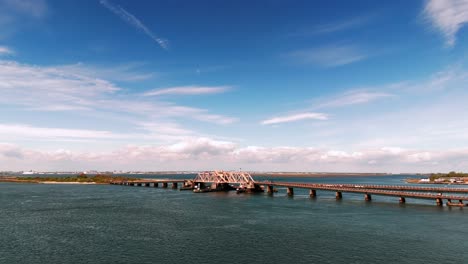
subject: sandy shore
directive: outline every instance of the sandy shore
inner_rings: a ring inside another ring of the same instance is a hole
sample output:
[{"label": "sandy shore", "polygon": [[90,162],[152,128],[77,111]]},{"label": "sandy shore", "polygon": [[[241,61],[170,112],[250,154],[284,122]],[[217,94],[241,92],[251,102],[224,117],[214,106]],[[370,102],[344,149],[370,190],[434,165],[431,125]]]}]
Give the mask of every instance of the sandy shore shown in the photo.
[{"label": "sandy shore", "polygon": [[47,184],[85,184],[83,185],[98,184],[95,182],[64,182],[48,181],[40,181],[36,183]]}]

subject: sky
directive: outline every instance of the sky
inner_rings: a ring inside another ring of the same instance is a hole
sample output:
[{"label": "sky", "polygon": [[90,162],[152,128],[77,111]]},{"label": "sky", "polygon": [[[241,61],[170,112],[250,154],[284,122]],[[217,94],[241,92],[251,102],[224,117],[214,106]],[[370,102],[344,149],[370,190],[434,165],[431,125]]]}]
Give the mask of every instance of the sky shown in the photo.
[{"label": "sky", "polygon": [[150,1],[100,0],[0,0],[0,171],[126,170],[155,171],[227,170],[341,172],[386,172],[391,173],[468,171],[468,0],[374,1],[288,1],[284,0],[196,1],[166,0]]}]

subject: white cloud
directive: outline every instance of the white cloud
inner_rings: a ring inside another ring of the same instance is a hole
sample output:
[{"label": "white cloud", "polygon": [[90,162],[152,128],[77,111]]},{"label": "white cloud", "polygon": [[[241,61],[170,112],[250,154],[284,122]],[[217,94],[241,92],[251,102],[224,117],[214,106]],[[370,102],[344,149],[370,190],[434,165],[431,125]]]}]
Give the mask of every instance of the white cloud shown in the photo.
[{"label": "white cloud", "polygon": [[333,149],[321,149],[309,147],[263,147],[253,146],[241,147],[233,142],[194,137],[185,139],[176,143],[167,145],[130,145],[111,151],[97,152],[93,151],[77,152],[64,149],[60,149],[49,151],[42,151],[23,148],[17,145],[0,143],[0,165],[0,170],[27,170],[31,169],[44,170],[82,170],[93,168],[104,170],[124,169],[129,170],[181,170],[232,169],[241,167],[247,170],[290,171],[366,172],[441,172],[453,170],[459,171],[465,169],[468,164],[468,149],[461,149],[438,151],[432,151],[416,149],[406,149],[391,147],[348,151]]},{"label": "white cloud", "polygon": [[282,123],[291,122],[309,119],[320,120],[327,120],[328,118],[329,117],[325,114],[321,113],[298,113],[300,114],[295,114],[286,116],[276,117],[265,120],[261,122],[261,124],[266,125],[277,124]]},{"label": "white cloud", "polygon": [[373,16],[369,15],[365,16],[362,16],[351,18],[347,20],[337,22],[333,23],[325,24],[320,25],[314,28],[313,32],[316,34],[334,33],[335,32],[347,30],[354,28],[359,27],[369,22]]},{"label": "white cloud", "polygon": [[10,12],[14,12],[21,13],[34,17],[39,18],[43,17],[48,11],[48,7],[45,0],[0,0],[0,7]]},{"label": "white cloud", "polygon": [[193,131],[183,128],[178,124],[171,122],[163,121],[160,121],[156,122],[146,122],[138,123],[139,126],[143,129],[147,131],[151,132],[151,134],[164,135],[183,136],[187,136],[192,135],[195,133]]},{"label": "white cloud", "polygon": [[92,104],[91,100],[104,94],[109,94],[114,93],[120,89],[113,84],[105,80],[93,78],[64,70],[60,68],[50,67],[42,67],[26,65],[10,61],[0,61],[0,91],[2,95],[0,98],[0,103],[9,104],[20,105],[37,109],[59,109],[61,110],[88,109]]},{"label": "white cloud", "polygon": [[348,45],[329,45],[329,46],[300,50],[289,53],[288,57],[299,63],[310,64],[317,65],[323,67],[335,67],[349,64],[357,62],[365,59],[369,57],[369,55],[361,50],[354,46]]},{"label": "white cloud", "polygon": [[34,31],[38,29],[38,25],[40,26],[42,20],[47,17],[49,10],[46,0],[0,0],[0,40],[9,38],[22,29],[26,27],[34,27]]},{"label": "white cloud", "polygon": [[93,68],[88,69],[82,64],[76,67],[71,65],[52,67],[46,67],[23,64],[12,61],[0,61],[0,104],[19,106],[29,110],[52,111],[85,111],[123,113],[129,115],[137,115],[144,118],[158,119],[170,117],[187,118],[219,124],[227,124],[235,122],[236,118],[213,114],[206,109],[182,106],[170,102],[156,101],[147,101],[140,96],[128,94],[126,90],[109,81],[99,78],[95,75],[89,73]]},{"label": "white cloud", "polygon": [[10,55],[14,53],[13,50],[12,50],[9,48],[5,46],[0,46],[0,56],[5,55]]},{"label": "white cloud", "polygon": [[128,138],[128,135],[118,134],[108,131],[107,131],[76,129],[53,128],[45,127],[36,127],[28,125],[22,124],[0,124],[0,136],[3,138],[18,138],[23,139],[27,138],[38,139],[64,139],[68,138],[87,139],[111,139]]},{"label": "white cloud", "polygon": [[68,72],[72,72],[78,74],[96,78],[101,78],[114,81],[118,81],[133,82],[147,80],[153,78],[158,77],[158,73],[153,72],[149,72],[140,70],[144,63],[128,63],[116,65],[104,66],[99,66],[86,64],[81,62],[75,64],[58,66],[63,70]]},{"label": "white cloud", "polygon": [[143,94],[146,96],[150,96],[171,95],[196,95],[211,94],[222,93],[227,91],[232,88],[229,86],[213,86],[215,87],[201,86],[192,85],[190,86],[185,86],[173,87],[161,89],[157,89],[149,91]]},{"label": "white cloud", "polygon": [[376,92],[368,91],[356,90],[347,92],[328,101],[322,103],[318,103],[316,107],[317,108],[339,107],[352,105],[370,103],[370,102],[385,98],[395,96],[391,94],[383,92]]},{"label": "white cloud", "polygon": [[449,46],[453,46],[456,41],[456,35],[460,28],[464,26],[468,21],[468,0],[427,0],[424,10],[424,14],[428,19],[434,28],[438,30],[445,36],[446,40],[446,44]]},{"label": "white cloud", "polygon": [[162,38],[159,37],[155,34],[148,28],[138,19],[132,14],[127,11],[123,8],[115,5],[106,0],[100,0],[100,3],[105,7],[121,18],[123,20],[133,26],[139,30],[143,31],[146,35],[152,39],[160,46],[164,49],[168,49],[169,45],[168,41],[166,39]]}]

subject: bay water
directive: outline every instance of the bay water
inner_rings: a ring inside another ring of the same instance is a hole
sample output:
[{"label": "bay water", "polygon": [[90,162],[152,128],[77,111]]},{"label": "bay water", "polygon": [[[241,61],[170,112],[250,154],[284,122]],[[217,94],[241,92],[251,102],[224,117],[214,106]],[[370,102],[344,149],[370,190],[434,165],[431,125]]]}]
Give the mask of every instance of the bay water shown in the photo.
[{"label": "bay water", "polygon": [[[309,198],[307,190],[295,189],[294,197],[286,197],[286,189],[279,189],[273,196],[265,194],[207,193],[197,193],[160,188],[105,185],[76,185],[0,183],[0,263],[243,263],[427,263],[468,263],[468,208],[436,207],[434,201],[407,199],[407,204],[399,205],[397,197],[373,196],[372,202],[365,202],[362,194],[343,194],[343,200],[336,201],[333,192],[317,191],[318,197],[314,199]],[[280,178],[256,177],[262,179],[307,182],[379,184],[406,184],[404,180],[408,175],[403,176],[318,178]],[[150,178],[192,178],[194,175],[155,175]]]}]

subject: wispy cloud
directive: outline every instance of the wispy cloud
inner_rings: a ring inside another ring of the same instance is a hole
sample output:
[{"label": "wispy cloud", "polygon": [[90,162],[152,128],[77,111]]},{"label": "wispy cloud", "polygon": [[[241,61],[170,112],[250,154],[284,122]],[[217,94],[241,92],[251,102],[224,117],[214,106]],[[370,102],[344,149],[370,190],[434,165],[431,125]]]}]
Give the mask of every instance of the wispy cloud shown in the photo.
[{"label": "wispy cloud", "polygon": [[3,9],[7,9],[14,12],[21,13],[32,16],[38,18],[43,17],[48,11],[48,7],[46,1],[47,0],[0,0],[0,5]]},{"label": "wispy cloud", "polygon": [[445,37],[446,41],[446,45],[450,46],[454,46],[456,41],[456,35],[460,28],[464,26],[468,21],[468,0],[427,0],[424,9],[423,14],[429,21],[435,29],[440,31]]},{"label": "wispy cloud", "polygon": [[166,39],[158,37],[155,33],[154,33],[138,19],[132,14],[120,6],[115,5],[110,2],[111,1],[104,0],[100,0],[100,3],[109,10],[111,11],[125,21],[139,30],[143,31],[146,35],[152,39],[160,46],[164,49],[168,49],[169,45],[168,41]]},{"label": "wispy cloud", "polygon": [[142,81],[154,78],[159,76],[159,73],[145,71],[141,69],[144,65],[144,63],[133,62],[116,65],[91,65],[79,62],[75,64],[65,65],[59,67],[64,70],[69,72],[73,72],[81,75],[92,76],[96,78],[101,78],[114,81],[118,81],[133,82]]},{"label": "wispy cloud", "polygon": [[2,95],[0,98],[0,103],[7,104],[11,104],[37,108],[54,106],[58,108],[69,109],[87,108],[92,105],[92,101],[101,97],[106,94],[114,93],[121,89],[106,80],[90,77],[65,70],[59,67],[41,67],[22,64],[12,61],[0,61],[0,91]]},{"label": "wispy cloud", "polygon": [[393,94],[382,92],[362,91],[356,90],[358,91],[353,91],[347,92],[334,98],[324,102],[318,104],[314,107],[319,108],[340,107],[345,106],[361,104],[369,103],[377,100],[394,96]]},{"label": "wispy cloud", "polygon": [[46,67],[19,63],[14,61],[0,61],[0,104],[19,106],[24,109],[47,111],[76,111],[81,110],[132,115],[137,115],[143,118],[185,118],[218,124],[229,124],[235,122],[236,118],[211,113],[206,109],[178,105],[171,102],[163,101],[148,100],[144,97],[134,94],[128,94],[127,90],[105,79],[99,78],[89,72],[94,68],[88,69],[83,65],[78,68],[67,66]]},{"label": "wispy cloud", "polygon": [[[46,0],[0,0],[0,40],[11,37],[22,28],[29,26],[32,24],[36,26],[42,19],[46,18],[49,12],[49,8],[47,4]],[[37,30],[37,27],[34,29]],[[28,22],[32,22],[31,24]]]},{"label": "wispy cloud", "polygon": [[275,117],[265,120],[260,123],[263,125],[268,125],[284,123],[310,119],[319,120],[327,120],[328,118],[329,117],[325,114],[321,113],[298,113],[300,114],[296,114],[285,116]]},{"label": "wispy cloud", "polygon": [[118,134],[108,131],[107,131],[76,129],[52,128],[46,127],[36,127],[28,125],[22,124],[0,124],[0,134],[4,139],[5,137],[12,138],[19,137],[23,139],[25,138],[42,139],[62,139],[66,138],[87,139],[112,139],[127,138],[128,136],[122,134]]},{"label": "wispy cloud", "polygon": [[146,96],[150,96],[171,95],[194,95],[213,94],[222,93],[227,91],[232,88],[229,86],[217,86],[213,87],[203,86],[197,86],[194,85],[190,86],[185,86],[173,87],[161,89],[157,89],[149,91],[143,94]]},{"label": "wispy cloud", "polygon": [[300,37],[312,36],[320,34],[327,34],[332,33],[349,30],[357,28],[369,23],[374,17],[373,15],[364,15],[355,17],[346,20],[336,21],[331,23],[316,25],[312,27],[304,28],[290,34],[287,36]]},{"label": "wispy cloud", "polygon": [[328,24],[324,24],[316,27],[314,31],[317,33],[330,33],[347,30],[361,26],[369,22],[371,18],[371,16],[358,16],[360,17],[356,17],[346,20]]},{"label": "wispy cloud", "polygon": [[13,50],[12,50],[6,46],[0,46],[0,56],[5,55],[10,55],[14,53]]},{"label": "wispy cloud", "polygon": [[308,64],[312,64],[323,67],[335,67],[349,64],[364,60],[369,57],[369,54],[362,51],[358,48],[354,46],[350,45],[331,45],[329,46],[299,50],[289,53],[288,57],[299,63]]}]

